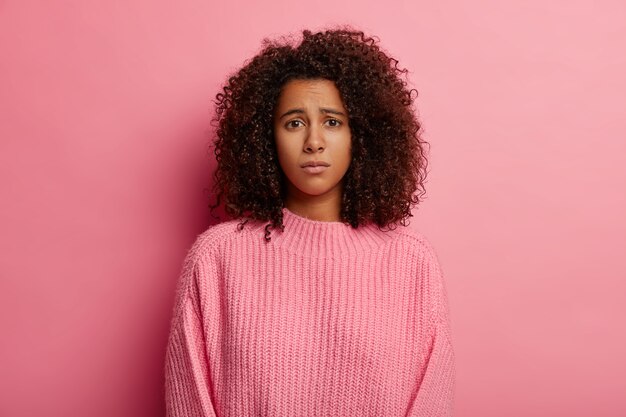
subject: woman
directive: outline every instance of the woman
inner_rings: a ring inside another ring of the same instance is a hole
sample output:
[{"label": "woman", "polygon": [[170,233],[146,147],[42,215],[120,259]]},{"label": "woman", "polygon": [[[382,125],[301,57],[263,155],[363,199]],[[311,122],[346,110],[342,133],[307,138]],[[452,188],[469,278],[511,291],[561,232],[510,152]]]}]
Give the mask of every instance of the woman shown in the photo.
[{"label": "woman", "polygon": [[315,33],[305,30],[300,45],[264,41],[264,48],[231,78],[217,97],[217,138],[214,149],[218,165],[215,175],[216,208],[224,197],[226,211],[233,219],[214,225],[198,236],[185,260],[178,287],[166,357],[165,374],[166,409],[169,416],[452,416],[455,379],[455,367],[445,283],[435,250],[423,236],[405,225],[422,193],[427,164],[419,124],[411,108],[414,99],[400,76],[406,73],[366,35],[348,28]]}]

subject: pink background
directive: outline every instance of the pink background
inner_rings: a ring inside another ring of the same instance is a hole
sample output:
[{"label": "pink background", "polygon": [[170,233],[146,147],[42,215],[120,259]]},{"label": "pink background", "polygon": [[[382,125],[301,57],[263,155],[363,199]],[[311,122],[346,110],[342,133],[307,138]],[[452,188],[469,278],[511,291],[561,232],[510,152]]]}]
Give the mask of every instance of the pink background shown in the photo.
[{"label": "pink background", "polygon": [[457,359],[457,417],[524,416],[626,416],[626,332],[626,196],[626,98],[626,7],[622,1],[513,1],[451,2],[447,1],[257,2],[52,1],[46,2],[0,0],[0,275],[0,416],[163,416],[162,366],[175,287],[183,257],[196,235],[210,224],[206,191],[214,164],[203,132],[209,127],[214,97],[225,77],[258,51],[263,37],[340,23],[350,23],[381,39],[381,45],[411,71],[410,79],[419,92],[417,106],[431,150],[428,199],[416,210],[412,225],[422,231],[436,247],[447,279]]}]

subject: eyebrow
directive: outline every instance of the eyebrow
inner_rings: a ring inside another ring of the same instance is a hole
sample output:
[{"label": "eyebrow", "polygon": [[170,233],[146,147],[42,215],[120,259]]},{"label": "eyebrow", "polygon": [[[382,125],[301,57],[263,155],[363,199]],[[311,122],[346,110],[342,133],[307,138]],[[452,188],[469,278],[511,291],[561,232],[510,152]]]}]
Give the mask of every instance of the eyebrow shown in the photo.
[{"label": "eyebrow", "polygon": [[[346,117],[346,116],[343,112],[329,108],[320,108],[320,113],[340,115],[341,116]],[[286,116],[293,114],[300,114],[304,113],[304,109],[300,108],[297,108],[289,110],[282,115],[281,115],[279,119],[281,119]]]}]

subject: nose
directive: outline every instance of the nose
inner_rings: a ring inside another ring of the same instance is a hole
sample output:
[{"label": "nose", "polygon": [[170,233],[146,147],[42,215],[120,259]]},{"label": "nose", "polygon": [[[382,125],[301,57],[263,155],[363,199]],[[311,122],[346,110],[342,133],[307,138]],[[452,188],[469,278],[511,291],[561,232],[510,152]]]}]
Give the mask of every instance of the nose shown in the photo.
[{"label": "nose", "polygon": [[324,149],[324,141],[323,136],[318,127],[313,126],[309,129],[307,137],[304,144],[304,151],[308,153],[320,151]]}]

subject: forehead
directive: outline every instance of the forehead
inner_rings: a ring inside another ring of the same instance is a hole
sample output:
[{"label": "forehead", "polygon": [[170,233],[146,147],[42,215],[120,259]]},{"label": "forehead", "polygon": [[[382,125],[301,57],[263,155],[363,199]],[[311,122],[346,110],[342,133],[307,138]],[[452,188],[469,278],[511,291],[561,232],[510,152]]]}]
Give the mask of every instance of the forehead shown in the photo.
[{"label": "forehead", "polygon": [[340,92],[333,81],[325,79],[311,79],[303,80],[297,79],[289,81],[282,87],[278,103],[278,107],[309,104],[332,105],[341,109],[344,109]]}]

